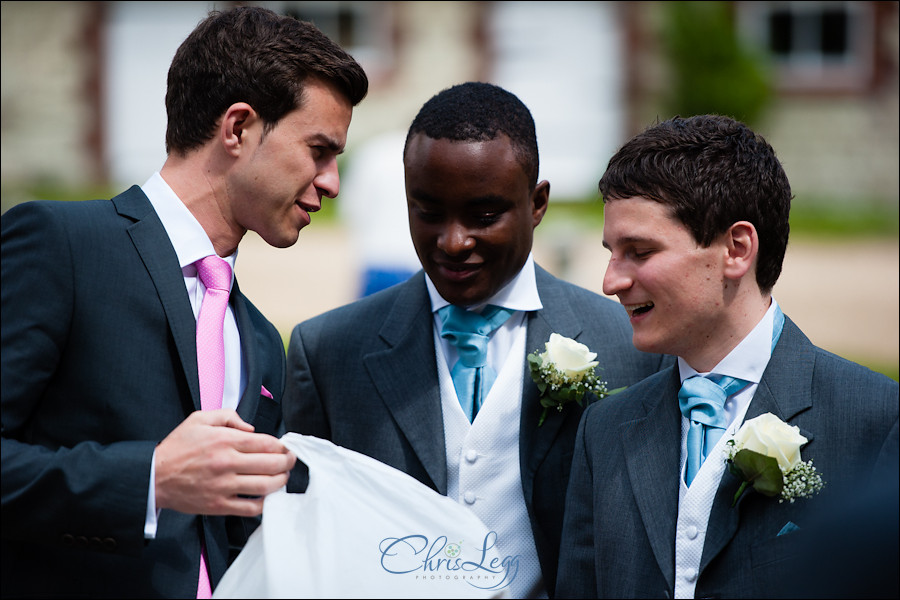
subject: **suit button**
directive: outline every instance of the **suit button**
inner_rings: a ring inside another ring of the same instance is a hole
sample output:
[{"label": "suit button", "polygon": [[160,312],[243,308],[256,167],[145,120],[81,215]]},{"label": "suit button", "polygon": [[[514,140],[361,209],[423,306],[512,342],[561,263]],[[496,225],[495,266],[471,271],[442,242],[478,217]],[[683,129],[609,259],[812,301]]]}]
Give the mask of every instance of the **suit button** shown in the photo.
[{"label": "suit button", "polygon": [[476,462],[478,456],[476,450],[472,449],[469,449],[466,454],[466,458],[467,462],[471,464]]},{"label": "suit button", "polygon": [[63,545],[70,546],[70,547],[75,545],[75,537],[71,534],[63,534],[61,537],[61,541]]},{"label": "suit button", "polygon": [[115,550],[117,546],[116,540],[112,538],[103,538],[102,543],[104,550],[111,551]]},{"label": "suit button", "polygon": [[470,491],[466,491],[464,495],[464,499],[467,504],[474,504],[476,500],[476,496],[474,492]]},{"label": "suit button", "polygon": [[698,531],[696,527],[692,525],[693,526],[688,526],[685,531],[686,534],[689,539],[693,540],[697,537],[698,533]]}]

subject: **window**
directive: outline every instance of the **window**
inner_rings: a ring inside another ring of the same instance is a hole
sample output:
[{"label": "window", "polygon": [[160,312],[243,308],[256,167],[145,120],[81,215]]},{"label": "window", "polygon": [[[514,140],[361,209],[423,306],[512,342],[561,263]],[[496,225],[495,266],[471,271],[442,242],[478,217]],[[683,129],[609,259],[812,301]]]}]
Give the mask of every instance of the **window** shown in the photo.
[{"label": "window", "polygon": [[873,9],[870,2],[738,2],[738,22],[741,32],[769,54],[777,71],[779,88],[786,91],[863,91],[871,85],[873,79],[875,38]]}]

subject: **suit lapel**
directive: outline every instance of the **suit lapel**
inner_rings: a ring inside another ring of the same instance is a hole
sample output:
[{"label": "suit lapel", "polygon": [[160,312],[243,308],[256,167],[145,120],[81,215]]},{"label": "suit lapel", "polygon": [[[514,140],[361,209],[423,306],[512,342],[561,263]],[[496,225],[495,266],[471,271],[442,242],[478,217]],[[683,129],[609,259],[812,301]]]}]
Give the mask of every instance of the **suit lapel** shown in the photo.
[{"label": "suit lapel", "polygon": [[[813,346],[802,332],[786,316],[783,332],[745,415],[745,421],[770,412],[788,424],[799,413],[812,406],[811,381],[814,364]],[[740,523],[740,512],[743,502],[755,492],[751,490],[742,495],[736,506],[732,507],[732,500],[742,481],[726,469],[719,486],[711,510],[700,568],[701,572],[723,549],[735,535]],[[814,433],[801,429],[801,433],[812,443]]]},{"label": "suit lapel", "polygon": [[111,200],[120,214],[135,221],[127,230],[138,253],[141,258],[156,289],[171,330],[180,361],[184,370],[195,411],[200,409],[199,383],[196,353],[196,325],[176,253],[162,224],[148,200],[139,187],[134,186]]},{"label": "suit lapel", "polygon": [[243,362],[246,366],[247,379],[245,388],[238,405],[238,414],[245,422],[253,422],[257,411],[262,383],[262,374],[259,366],[258,347],[256,337],[257,333],[252,325],[247,308],[247,301],[240,291],[236,279],[232,287],[230,302],[235,315],[241,342],[241,351],[243,355]]},{"label": "suit lapel", "polygon": [[[533,382],[527,362],[523,360],[522,370],[523,388],[520,427],[520,461],[523,489],[528,506],[532,502],[534,477],[538,468],[548,454],[563,424],[575,412],[579,418],[582,412],[574,407],[566,407],[561,412],[551,409],[542,425],[538,425],[543,408],[540,404],[539,391]],[[526,355],[536,350],[543,351],[551,333],[556,333],[576,340],[583,329],[581,316],[576,313],[563,293],[562,286],[542,268],[535,264],[536,284],[544,309],[527,314]]]},{"label": "suit lapel", "polygon": [[421,272],[402,285],[392,308],[387,315],[379,333],[380,343],[378,348],[364,354],[363,362],[379,394],[431,479],[438,492],[447,494],[447,467],[441,403],[433,337],[433,319],[423,273]]},{"label": "suit lapel", "polygon": [[623,423],[620,427],[620,431],[626,466],[633,492],[653,553],[670,589],[674,588],[674,551],[675,529],[678,510],[681,434],[681,417],[677,404],[677,395],[680,383],[677,367],[670,367],[669,375],[654,388],[648,389],[641,398],[633,398],[634,402],[642,401],[646,414],[643,418]]}]

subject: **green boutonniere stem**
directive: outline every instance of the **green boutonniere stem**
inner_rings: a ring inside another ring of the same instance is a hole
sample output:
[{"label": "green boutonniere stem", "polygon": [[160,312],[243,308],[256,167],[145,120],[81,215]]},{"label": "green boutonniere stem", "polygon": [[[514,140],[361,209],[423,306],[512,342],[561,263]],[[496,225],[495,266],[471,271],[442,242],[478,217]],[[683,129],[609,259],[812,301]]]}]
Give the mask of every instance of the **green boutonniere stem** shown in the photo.
[{"label": "green boutonniere stem", "polygon": [[[549,413],[550,406],[545,405],[538,423],[538,427],[541,427]],[[555,407],[558,412],[562,412],[563,408],[563,404],[556,404]],[[579,406],[581,403],[579,400]]]},{"label": "green boutonniere stem", "polygon": [[736,505],[737,501],[750,485],[757,491],[767,496],[772,497],[780,494],[784,485],[783,475],[776,459],[747,449],[743,449],[737,452],[729,463],[729,469],[733,473],[744,480],[733,498],[732,507]]},{"label": "green boutonniere stem", "polygon": [[741,495],[745,492],[747,487],[748,487],[749,483],[748,481],[743,481],[735,494],[733,498],[732,507],[734,507],[738,501]]}]

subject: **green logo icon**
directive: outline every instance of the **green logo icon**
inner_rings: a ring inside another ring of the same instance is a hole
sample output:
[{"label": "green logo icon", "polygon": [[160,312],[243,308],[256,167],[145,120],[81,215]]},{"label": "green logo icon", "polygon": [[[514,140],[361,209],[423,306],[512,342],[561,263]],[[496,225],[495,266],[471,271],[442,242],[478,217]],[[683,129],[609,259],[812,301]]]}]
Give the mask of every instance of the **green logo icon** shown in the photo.
[{"label": "green logo icon", "polygon": [[461,551],[461,542],[459,543],[450,543],[446,546],[444,551],[447,556],[451,558],[454,558],[460,555]]}]

